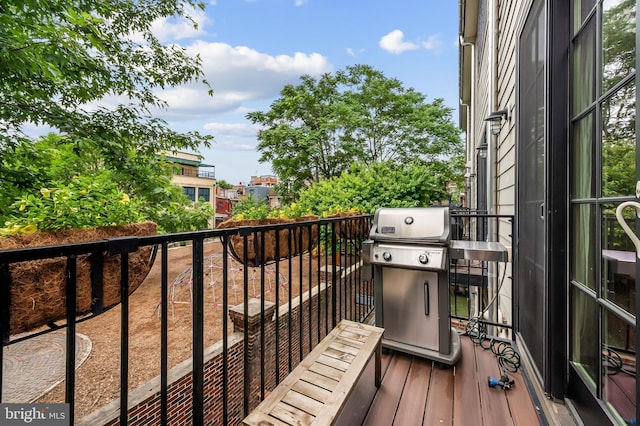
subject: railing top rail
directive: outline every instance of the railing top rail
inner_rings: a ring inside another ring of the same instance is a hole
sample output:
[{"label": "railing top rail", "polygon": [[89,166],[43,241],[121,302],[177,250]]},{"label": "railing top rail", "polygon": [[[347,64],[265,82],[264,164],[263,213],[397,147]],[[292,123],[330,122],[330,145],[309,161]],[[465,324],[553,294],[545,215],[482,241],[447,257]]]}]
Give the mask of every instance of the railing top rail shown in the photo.
[{"label": "railing top rail", "polygon": [[[213,238],[233,235],[253,229],[262,231],[278,230],[290,228],[294,229],[302,227],[307,227],[314,224],[324,225],[338,221],[354,220],[371,217],[369,215],[332,218],[326,218],[292,222],[241,227],[225,228],[146,236],[138,236],[126,237],[136,241],[138,246],[146,246],[167,243],[176,243],[189,240]],[[0,250],[0,264],[4,264],[41,259],[79,255],[109,251],[111,246],[110,238],[98,241],[73,243],[36,247],[28,247]]]},{"label": "railing top rail", "polygon": [[515,216],[512,214],[494,214],[482,213],[474,211],[451,211],[451,217],[460,217],[489,218],[508,219],[513,220]]}]

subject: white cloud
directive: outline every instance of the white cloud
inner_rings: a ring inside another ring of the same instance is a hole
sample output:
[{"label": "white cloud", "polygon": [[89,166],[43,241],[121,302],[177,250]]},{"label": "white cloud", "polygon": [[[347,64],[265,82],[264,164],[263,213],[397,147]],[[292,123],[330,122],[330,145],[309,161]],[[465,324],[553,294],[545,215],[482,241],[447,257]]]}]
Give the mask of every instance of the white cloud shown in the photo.
[{"label": "white cloud", "polygon": [[204,11],[189,6],[187,13],[193,20],[197,24],[197,28],[194,28],[193,22],[185,18],[165,18],[157,20],[152,24],[152,32],[161,42],[165,42],[188,39],[203,36],[207,32],[203,29],[211,22]]},{"label": "white cloud", "polygon": [[365,49],[359,49],[356,53],[353,48],[349,47],[345,49],[345,50],[348,55],[353,57],[357,57],[357,56],[365,51]]},{"label": "white cloud", "polygon": [[[150,108],[152,115],[166,120],[178,126],[193,126],[195,121],[210,120],[213,114],[224,114],[232,115],[242,121],[247,112],[265,109],[270,101],[278,97],[284,86],[288,84],[299,84],[301,76],[306,74],[317,77],[332,70],[332,66],[326,57],[317,53],[306,53],[296,52],[292,54],[270,55],[245,46],[232,46],[227,43],[196,41],[184,46],[190,56],[200,55],[204,75],[214,92],[212,97],[208,95],[208,88],[201,83],[194,82],[182,86],[156,90],[155,95],[167,103],[167,109]],[[128,104],[129,100],[123,96],[108,96],[89,106],[95,108],[101,107],[110,109],[119,104]],[[255,139],[256,130],[252,129],[251,137]]]},{"label": "white cloud", "polygon": [[212,122],[210,123],[206,123],[203,127],[211,132],[216,136],[247,137],[255,138],[258,131],[257,127],[247,123],[228,123]]},{"label": "white cloud", "polygon": [[309,1],[307,0],[295,0],[295,5],[296,7],[301,6]]},{"label": "white cloud", "polygon": [[404,33],[400,30],[394,30],[382,37],[379,42],[379,46],[383,49],[391,53],[395,54],[399,54],[405,51],[410,50],[414,50],[419,49],[420,46],[418,44],[404,41]]},{"label": "white cloud", "polygon": [[[332,71],[332,67],[327,58],[317,53],[303,53],[297,52],[291,55],[270,55],[245,46],[232,46],[224,43],[197,41],[186,47],[188,53],[193,56],[200,55],[204,74],[214,92],[212,97],[207,94],[208,90],[202,83],[192,83],[187,85],[157,91],[156,95],[168,103],[168,109],[152,111],[153,115],[170,120],[185,120],[208,119],[212,114],[227,113],[243,116],[248,112],[264,108],[258,105],[276,98],[286,84],[298,84],[301,76],[305,74],[317,77],[324,73]],[[117,98],[118,103],[124,101]]]},{"label": "white cloud", "polygon": [[327,58],[317,53],[308,54],[297,52],[292,55],[270,55],[245,46],[231,46],[224,43],[199,41],[186,48],[191,55],[200,55],[204,72],[214,91],[214,98],[217,102],[238,108],[243,101],[265,99],[276,97],[285,85],[298,83],[300,76],[305,74],[317,76],[333,70]]},{"label": "white cloud", "polygon": [[248,113],[253,112],[257,110],[256,108],[250,108],[242,106],[233,111],[234,113],[239,114],[244,116],[245,115]]},{"label": "white cloud", "polygon": [[[185,17],[174,17],[157,19],[151,25],[151,31],[158,39],[162,43],[170,43],[170,42],[206,36],[207,34],[205,27],[211,23],[210,19],[203,10],[190,7],[185,7],[186,15],[190,16],[193,22]],[[131,40],[142,45],[147,45],[146,41],[140,32],[134,31],[127,36]],[[194,29],[194,21],[198,26]]]},{"label": "white cloud", "polygon": [[237,151],[255,151],[257,144],[257,134],[260,127],[247,122],[208,122],[202,127],[214,136],[214,150],[230,152]]},{"label": "white cloud", "polygon": [[443,44],[443,43],[440,38],[440,34],[435,34],[437,35],[433,35],[429,36],[427,40],[421,43],[424,48],[428,50],[436,50],[440,48]]},{"label": "white cloud", "polygon": [[227,151],[255,151],[257,145],[253,144],[229,141],[219,141],[216,139],[213,146],[214,150]]}]

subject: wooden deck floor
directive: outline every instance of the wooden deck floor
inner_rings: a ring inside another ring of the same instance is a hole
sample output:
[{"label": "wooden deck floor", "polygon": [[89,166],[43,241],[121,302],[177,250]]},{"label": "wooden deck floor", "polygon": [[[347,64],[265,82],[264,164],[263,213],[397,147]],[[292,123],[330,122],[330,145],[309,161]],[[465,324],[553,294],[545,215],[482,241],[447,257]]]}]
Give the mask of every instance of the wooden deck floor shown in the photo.
[{"label": "wooden deck floor", "polygon": [[426,359],[396,352],[383,353],[382,373],[383,379],[363,424],[368,426],[377,425],[384,426],[429,425],[477,425],[498,426],[509,425],[524,426],[541,425],[520,370],[508,375],[516,384],[508,391],[498,387],[492,388],[488,387],[488,376],[500,378],[500,370],[496,356],[490,351],[476,345],[466,336],[461,336],[462,355],[455,367],[445,368]]}]

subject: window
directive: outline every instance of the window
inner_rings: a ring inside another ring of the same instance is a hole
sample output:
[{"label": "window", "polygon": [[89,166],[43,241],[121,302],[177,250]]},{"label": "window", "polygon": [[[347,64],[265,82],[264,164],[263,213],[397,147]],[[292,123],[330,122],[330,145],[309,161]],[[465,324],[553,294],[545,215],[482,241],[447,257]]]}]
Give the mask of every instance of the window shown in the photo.
[{"label": "window", "polygon": [[[635,250],[617,222],[615,212],[620,202],[635,199],[635,186],[637,178],[636,93],[635,71],[636,57],[636,2],[632,0],[574,0],[571,55],[570,188],[571,229],[570,244],[570,337],[570,360],[594,395],[604,401],[621,423],[636,416],[635,369],[635,324],[636,320],[635,289],[638,282]],[[624,214],[631,228],[639,226],[633,211]],[[616,388],[624,391],[624,401],[616,392]]]},{"label": "window", "polygon": [[201,201],[209,202],[210,200],[210,189],[208,188],[198,188],[198,200]]},{"label": "window", "polygon": [[191,201],[195,201],[195,188],[193,187],[183,187],[184,192],[185,194]]}]

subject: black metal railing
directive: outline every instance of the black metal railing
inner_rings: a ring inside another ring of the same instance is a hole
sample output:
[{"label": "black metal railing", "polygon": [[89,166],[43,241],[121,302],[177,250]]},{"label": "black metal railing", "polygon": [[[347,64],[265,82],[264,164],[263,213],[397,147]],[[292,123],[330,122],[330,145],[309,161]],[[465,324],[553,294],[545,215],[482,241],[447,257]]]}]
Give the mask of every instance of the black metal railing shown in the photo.
[{"label": "black metal railing", "polygon": [[[113,368],[119,370],[119,398],[114,416],[121,425],[144,421],[149,424],[179,424],[176,405],[183,405],[183,396],[176,397],[169,359],[170,335],[174,305],[170,292],[175,278],[169,273],[174,247],[185,245],[190,252],[190,308],[192,356],[187,420],[183,424],[237,424],[271,390],[344,318],[363,322],[372,320],[374,302],[374,285],[362,271],[361,246],[371,227],[372,216],[347,217],[152,236],[115,238],[94,242],[0,251],[0,330],[3,340],[0,357],[7,346],[59,329],[66,329],[66,369],[64,402],[70,403],[71,425],[75,422],[77,384],[76,369],[76,326],[87,320],[100,320],[99,316],[112,308],[103,303],[104,286],[111,285],[104,280],[103,267],[110,255],[119,259],[120,315],[120,361]],[[160,280],[149,284],[159,287],[158,308],[160,327],[158,390],[153,400],[158,412],[153,419],[131,418],[138,404],[152,405],[151,400],[137,401],[130,389],[130,365],[129,257],[144,247],[154,247],[150,261],[160,269]],[[93,304],[90,312],[77,312],[76,304],[67,302],[63,318],[48,325],[46,330],[19,336],[11,334],[12,313],[11,306],[14,266],[22,262],[36,262],[47,259],[60,259],[66,267],[65,301],[73,301],[77,298],[79,269],[90,268]],[[459,260],[451,262],[452,318],[463,322],[480,313],[485,324],[510,330],[513,324],[497,316],[499,307],[513,304],[506,289],[514,286],[511,262],[497,265]],[[513,216],[487,214],[470,211],[452,211],[452,239],[476,240],[491,230],[496,240],[510,240],[513,233]],[[211,303],[207,291],[213,279],[204,260],[213,257],[219,262],[220,275],[215,278],[221,289],[221,299],[214,301],[220,313],[215,320],[221,322],[220,351],[213,362],[205,348],[211,344],[204,335],[210,326]],[[238,300],[232,297],[231,288],[235,283],[233,273],[241,274]],[[95,420],[85,415],[77,423],[90,424]],[[219,251],[211,255],[210,244],[218,245]],[[251,304],[258,304],[258,315],[252,313]],[[269,277],[275,277],[275,291],[269,284]],[[232,326],[243,335],[228,332]]]},{"label": "black metal railing", "polygon": [[209,179],[215,179],[215,172],[197,170],[193,170],[185,169],[186,170],[181,170],[175,174],[192,177],[204,178]]},{"label": "black metal railing", "polygon": [[[512,337],[514,304],[513,296],[514,278],[512,262],[492,262],[488,261],[453,259],[450,266],[451,317],[466,325],[470,319],[477,320],[485,326],[493,326],[492,332],[507,337]],[[457,209],[451,211],[451,238],[457,240],[502,242],[509,246],[512,242],[514,215],[487,214],[486,212],[466,209]]]},{"label": "black metal railing", "polygon": [[[131,423],[131,412],[137,408],[129,389],[130,365],[129,256],[145,246],[159,250],[160,280],[150,284],[159,286],[160,355],[159,388],[156,400],[158,415],[149,424],[179,424],[175,408],[168,352],[171,302],[169,267],[172,261],[170,247],[184,245],[191,246],[191,316],[192,326],[191,411],[187,424],[238,424],[254,405],[285,376],[343,318],[366,322],[373,313],[373,283],[364,280],[361,271],[361,242],[367,237],[371,224],[371,216],[348,217],[249,227],[243,227],[144,237],[122,237],[93,242],[0,251],[0,331],[3,341],[0,357],[8,346],[59,329],[66,329],[66,367],[64,401],[70,405],[71,425],[76,421],[76,325],[95,318],[114,307],[105,307],[103,302],[104,286],[117,284],[120,288],[120,342],[119,379],[118,423],[122,425]],[[12,290],[16,284],[12,272],[14,266],[23,262],[36,262],[56,258],[66,263],[64,318],[49,323],[45,330],[18,336],[12,334]],[[209,360],[205,358],[205,292],[209,283],[205,282],[205,244],[221,241],[221,304],[221,349],[219,374],[208,374]],[[243,333],[241,365],[235,356],[236,349],[229,333],[232,306],[230,302],[230,262],[242,262],[242,303],[237,310],[243,314],[240,329]],[[90,271],[93,304],[90,312],[77,312],[75,301],[78,293],[78,260],[89,257],[91,262],[82,262]],[[120,282],[111,284],[104,279],[102,266],[110,255],[119,258]],[[255,319],[248,308],[257,299],[260,304],[258,327],[254,335],[250,330]],[[267,273],[275,273],[277,287],[273,295],[265,286]],[[212,381],[222,381],[216,389],[223,398],[211,398],[209,391]],[[258,275],[259,292],[250,291],[250,274]],[[237,371],[243,371],[241,396],[236,393]],[[275,306],[275,319],[272,323],[266,313],[268,305]],[[250,353],[264,361],[257,372]],[[278,279],[282,274],[287,277],[281,289]],[[230,405],[241,398],[243,402],[240,408]],[[0,401],[5,402],[0,387]],[[81,422],[90,423],[86,416]],[[214,409],[213,403],[223,405]],[[0,380],[4,373],[0,367]],[[139,418],[134,422],[147,421]]]}]

